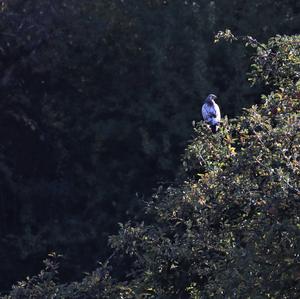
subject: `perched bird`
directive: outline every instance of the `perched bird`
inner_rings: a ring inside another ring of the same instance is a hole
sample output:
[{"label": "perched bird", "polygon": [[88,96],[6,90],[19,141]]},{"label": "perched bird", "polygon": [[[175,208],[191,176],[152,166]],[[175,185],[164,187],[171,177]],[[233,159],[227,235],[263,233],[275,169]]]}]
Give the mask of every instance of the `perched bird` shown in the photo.
[{"label": "perched bird", "polygon": [[217,97],[213,94],[209,94],[205,100],[203,105],[202,108],[202,114],[204,121],[208,123],[213,133],[216,133],[220,124],[221,118],[220,109],[218,105],[214,101]]}]

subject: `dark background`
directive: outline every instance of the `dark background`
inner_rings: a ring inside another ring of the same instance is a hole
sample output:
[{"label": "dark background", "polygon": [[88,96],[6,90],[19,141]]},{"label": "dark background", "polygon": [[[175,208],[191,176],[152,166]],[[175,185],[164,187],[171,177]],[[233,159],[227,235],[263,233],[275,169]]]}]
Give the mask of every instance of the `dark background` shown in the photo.
[{"label": "dark background", "polygon": [[141,219],[143,202],[161,182],[173,182],[178,172],[184,148],[193,134],[192,120],[201,120],[200,109],[204,98],[212,92],[218,95],[222,113],[232,117],[241,113],[242,108],[249,106],[258,100],[259,85],[252,89],[243,74],[249,69],[247,52],[239,45],[214,44],[214,35],[219,31],[229,27],[234,33],[251,35],[262,41],[276,34],[296,34],[300,28],[299,1],[275,1],[265,0],[241,1],[203,1],[98,0],[80,1],[15,0],[11,1],[0,1],[0,141],[0,289],[6,291],[14,282],[39,271],[42,259],[52,250],[64,254],[63,279],[67,280],[81,278],[84,271],[90,271],[97,262],[111,254],[106,244],[108,236],[118,230],[118,222]]}]

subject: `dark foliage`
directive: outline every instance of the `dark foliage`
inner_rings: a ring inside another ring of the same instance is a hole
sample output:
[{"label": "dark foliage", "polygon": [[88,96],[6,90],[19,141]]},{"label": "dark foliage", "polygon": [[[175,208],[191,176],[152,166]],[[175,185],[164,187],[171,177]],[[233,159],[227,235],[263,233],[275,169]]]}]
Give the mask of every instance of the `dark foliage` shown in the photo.
[{"label": "dark foliage", "polygon": [[[17,284],[5,299],[30,298],[189,298],[300,298],[299,240],[300,184],[299,144],[300,80],[299,66],[300,56],[300,36],[276,36],[263,45],[249,36],[237,38],[228,31],[218,33],[217,39],[243,40],[257,51],[253,59],[251,81],[260,80],[272,87],[273,91],[263,97],[263,104],[245,110],[241,117],[224,121],[223,126],[216,134],[211,134],[210,129],[202,122],[197,124],[194,139],[187,148],[184,160],[184,168],[190,172],[180,184],[159,189],[146,206],[147,221],[134,223],[132,221],[120,226],[119,234],[110,238],[110,245],[116,250],[109,260],[79,282],[62,284],[57,281],[57,264],[55,255],[45,261],[46,268],[40,274]],[[131,266],[127,271],[127,278],[117,280],[111,276],[114,260],[122,260],[126,256],[131,258]],[[194,166],[200,165],[201,170]],[[194,171],[194,176],[189,175]]]},{"label": "dark foliage", "polygon": [[8,288],[11,283],[37,271],[41,259],[50,251],[63,252],[66,258],[63,276],[66,280],[81,277],[83,271],[91,269],[97,259],[107,257],[111,251],[106,247],[107,235],[117,231],[117,223],[128,219],[137,220],[143,217],[140,212],[142,198],[149,196],[158,181],[173,180],[177,173],[181,154],[191,133],[191,121],[200,119],[201,100],[211,91],[220,94],[220,104],[224,113],[233,116],[241,112],[242,107],[248,107],[255,101],[259,102],[258,89],[251,89],[243,75],[247,70],[247,56],[241,46],[231,47],[224,44],[213,45],[213,35],[221,28],[229,26],[239,34],[250,33],[262,39],[278,33],[294,34],[299,27],[298,1],[253,1],[246,3],[239,1],[150,1],[122,1],[112,0],[90,1],[68,0],[64,1],[0,0],[0,120],[1,124],[0,171],[0,285],[2,289]]}]

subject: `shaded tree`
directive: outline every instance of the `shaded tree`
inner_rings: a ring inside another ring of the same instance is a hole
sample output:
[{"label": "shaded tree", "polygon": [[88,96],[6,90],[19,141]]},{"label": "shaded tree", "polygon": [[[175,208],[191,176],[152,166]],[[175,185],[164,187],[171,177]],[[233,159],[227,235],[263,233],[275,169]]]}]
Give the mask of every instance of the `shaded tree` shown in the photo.
[{"label": "shaded tree", "polygon": [[[250,32],[249,24],[253,24],[262,5],[269,5],[268,1],[251,5],[237,1],[229,5],[223,1],[92,1],[81,2],[74,0],[57,2],[28,0],[24,1],[1,1],[0,39],[1,97],[0,161],[1,247],[2,266],[1,285],[10,285],[9,281],[36,271],[40,258],[53,249],[63,252],[72,263],[67,263],[65,278],[91,268],[97,258],[108,254],[109,249],[104,246],[108,235],[117,229],[117,222],[141,217],[141,197],[147,198],[158,181],[173,180],[177,173],[180,155],[191,132],[191,121],[200,117],[200,102],[211,90],[221,95],[221,104],[224,114],[236,115],[256,98],[257,90],[250,88],[241,73],[247,70],[247,56],[241,47],[232,48],[224,45],[213,46],[213,33],[228,25],[236,26],[239,34]],[[292,1],[283,3],[278,1],[269,9],[268,18],[260,18],[253,30],[264,39],[274,32],[295,33],[297,16],[297,3]],[[269,25],[262,32],[265,22]]]}]

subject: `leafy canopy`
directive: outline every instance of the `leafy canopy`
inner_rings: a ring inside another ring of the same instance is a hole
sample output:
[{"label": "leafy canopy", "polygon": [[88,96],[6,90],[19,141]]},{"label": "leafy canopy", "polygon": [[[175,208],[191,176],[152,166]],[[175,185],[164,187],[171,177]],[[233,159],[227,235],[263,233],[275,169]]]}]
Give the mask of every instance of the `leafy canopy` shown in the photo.
[{"label": "leafy canopy", "polygon": [[161,188],[146,205],[147,220],[142,223],[129,223],[121,225],[119,234],[110,238],[110,243],[116,252],[111,261],[121,261],[125,256],[130,257],[131,265],[126,279],[114,280],[109,274],[109,265],[105,264],[80,282],[62,285],[49,278],[30,279],[15,286],[7,298],[23,298],[30,295],[48,298],[222,298],[294,298],[300,297],[300,270],[299,263],[300,229],[300,128],[299,124],[300,100],[299,68],[300,50],[300,36],[276,36],[263,45],[250,37],[235,37],[229,30],[218,34],[217,39],[241,40],[257,50],[252,59],[250,78],[252,82],[261,80],[273,89],[269,94],[262,96],[263,104],[245,110],[243,115],[235,119],[225,119],[222,128],[217,134],[211,135],[209,130],[201,121],[195,128],[195,137],[187,148],[183,160],[183,168],[187,171],[181,182],[167,188]]}]

